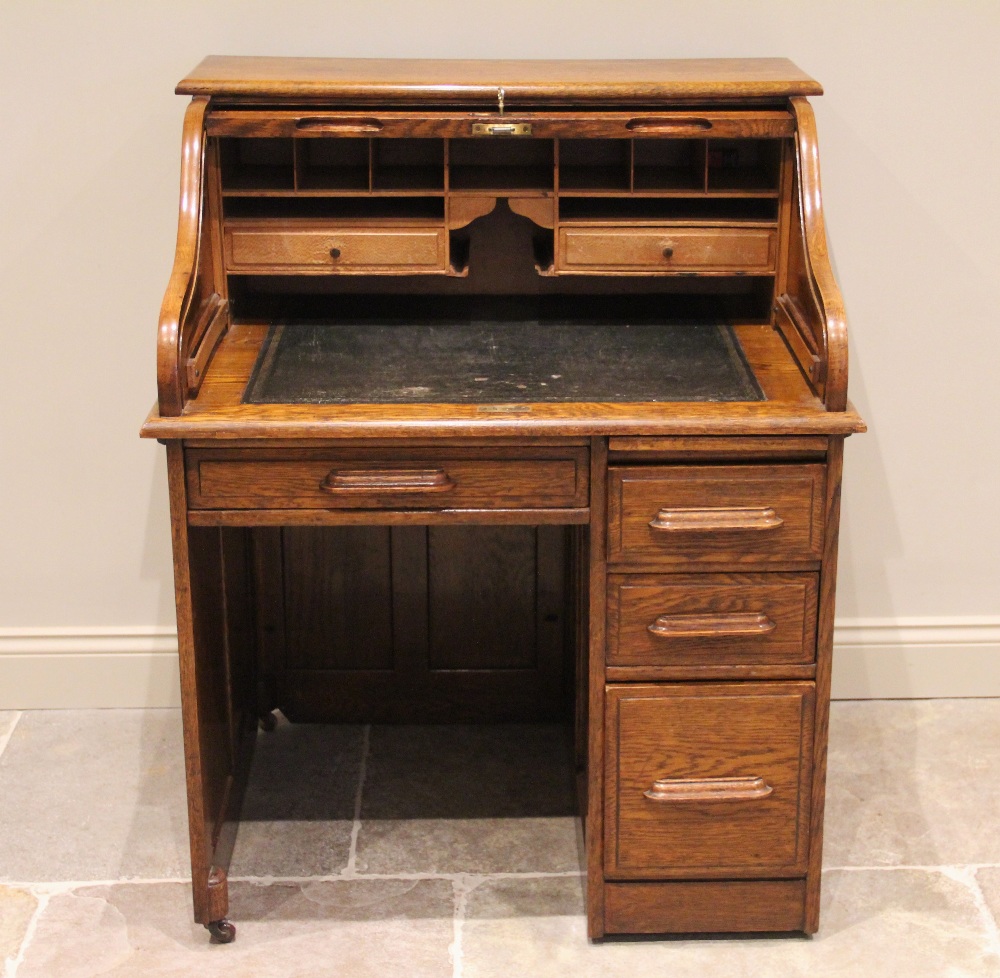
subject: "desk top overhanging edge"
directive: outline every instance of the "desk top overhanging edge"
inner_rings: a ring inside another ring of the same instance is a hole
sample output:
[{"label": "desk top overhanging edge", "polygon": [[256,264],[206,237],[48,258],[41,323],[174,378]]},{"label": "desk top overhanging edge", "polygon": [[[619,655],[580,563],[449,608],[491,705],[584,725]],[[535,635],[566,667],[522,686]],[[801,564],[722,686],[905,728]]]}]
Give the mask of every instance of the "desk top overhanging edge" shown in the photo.
[{"label": "desk top overhanging edge", "polygon": [[242,101],[298,98],[344,104],[441,102],[472,103],[495,101],[497,89],[502,87],[512,111],[519,105],[559,103],[625,104],[744,99],[776,99],[823,94],[821,85],[785,58],[634,60],[517,60],[313,58],[222,56],[206,57],[175,89],[178,94]]}]

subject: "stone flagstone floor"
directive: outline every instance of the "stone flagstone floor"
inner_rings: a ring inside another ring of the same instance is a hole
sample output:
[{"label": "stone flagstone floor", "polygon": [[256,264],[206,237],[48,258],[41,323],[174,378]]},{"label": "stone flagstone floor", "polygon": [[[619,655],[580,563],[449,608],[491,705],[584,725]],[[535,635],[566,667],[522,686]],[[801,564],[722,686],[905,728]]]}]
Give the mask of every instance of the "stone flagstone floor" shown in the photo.
[{"label": "stone flagstone floor", "polygon": [[170,976],[489,978],[684,976],[1000,977],[1000,699],[841,703],[833,705],[822,927],[816,938],[624,939],[589,945],[585,937],[580,847],[564,733],[559,727],[332,727],[280,725],[273,734],[261,734],[231,873],[232,916],[240,933],[232,946],[213,945],[191,920],[179,713],[162,710],[0,712],[0,946],[5,978],[166,978]]}]

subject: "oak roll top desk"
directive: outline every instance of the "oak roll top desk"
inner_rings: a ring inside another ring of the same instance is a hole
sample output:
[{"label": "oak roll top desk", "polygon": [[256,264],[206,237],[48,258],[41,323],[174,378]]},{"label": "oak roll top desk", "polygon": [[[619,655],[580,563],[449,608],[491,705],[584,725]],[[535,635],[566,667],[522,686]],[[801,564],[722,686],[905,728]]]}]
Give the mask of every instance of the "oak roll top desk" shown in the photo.
[{"label": "oak roll top desk", "polygon": [[209,57],[176,89],[192,98],[184,120],[179,235],[157,337],[158,402],[141,431],[167,445],[195,916],[220,941],[232,940],[226,874],[258,722],[279,708],[293,721],[368,722],[490,721],[574,718],[576,770],[585,835],[589,934],[817,930],[826,750],[843,438],[865,427],[847,401],[847,340],[843,304],[828,261],[811,96],[822,89],[785,59],[670,61],[393,61]]}]

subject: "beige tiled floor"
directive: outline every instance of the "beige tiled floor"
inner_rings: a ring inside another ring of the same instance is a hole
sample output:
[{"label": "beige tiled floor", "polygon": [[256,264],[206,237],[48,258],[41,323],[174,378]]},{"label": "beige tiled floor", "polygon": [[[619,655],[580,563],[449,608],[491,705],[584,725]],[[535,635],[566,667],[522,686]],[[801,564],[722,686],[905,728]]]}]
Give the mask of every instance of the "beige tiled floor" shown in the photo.
[{"label": "beige tiled floor", "polygon": [[0,945],[5,978],[220,976],[518,978],[656,975],[812,976],[1000,976],[1000,700],[838,703],[833,706],[822,928],[817,937],[681,940],[636,939],[590,944],[585,939],[579,845],[563,731],[553,727],[361,728],[282,725],[260,738],[232,871],[231,910],[240,932],[235,945],[214,946],[190,918],[179,716],[173,710],[0,713]]}]

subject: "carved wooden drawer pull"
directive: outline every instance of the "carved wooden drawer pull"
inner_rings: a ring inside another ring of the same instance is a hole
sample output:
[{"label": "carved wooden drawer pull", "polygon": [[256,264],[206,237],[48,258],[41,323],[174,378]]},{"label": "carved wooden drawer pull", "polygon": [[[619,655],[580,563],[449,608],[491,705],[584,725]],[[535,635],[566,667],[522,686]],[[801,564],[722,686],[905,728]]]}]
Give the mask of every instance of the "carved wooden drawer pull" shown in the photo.
[{"label": "carved wooden drawer pull", "polygon": [[323,491],[334,493],[370,493],[385,492],[398,493],[441,492],[453,489],[456,484],[443,469],[375,469],[371,470],[332,470],[319,485]]},{"label": "carved wooden drawer pull", "polygon": [[723,777],[719,778],[689,779],[659,779],[643,793],[645,797],[657,802],[688,801],[747,801],[765,798],[773,792],[773,788],[760,777]]},{"label": "carved wooden drawer pull", "polygon": [[684,117],[662,117],[658,118],[636,118],[627,122],[625,128],[631,132],[665,134],[691,132],[706,132],[713,128],[713,122],[706,118]]},{"label": "carved wooden drawer pull", "polygon": [[655,530],[680,532],[703,531],[733,531],[772,530],[781,526],[784,522],[776,513],[772,507],[764,508],[717,508],[695,509],[661,509],[648,525]]},{"label": "carved wooden drawer pull", "polygon": [[381,132],[383,125],[379,120],[373,118],[363,119],[356,119],[344,117],[318,117],[299,118],[295,125],[297,130],[301,132],[316,132],[336,134],[373,133]]},{"label": "carved wooden drawer pull", "polygon": [[775,629],[776,623],[763,613],[734,613],[714,615],[662,615],[646,628],[654,636],[665,638],[751,637],[757,635],[766,635]]}]

